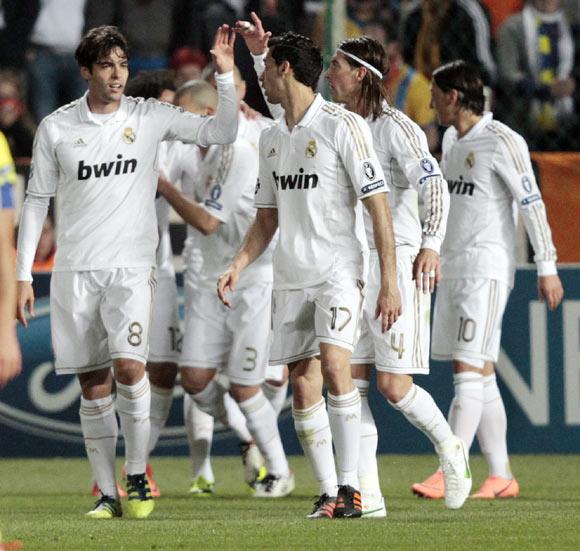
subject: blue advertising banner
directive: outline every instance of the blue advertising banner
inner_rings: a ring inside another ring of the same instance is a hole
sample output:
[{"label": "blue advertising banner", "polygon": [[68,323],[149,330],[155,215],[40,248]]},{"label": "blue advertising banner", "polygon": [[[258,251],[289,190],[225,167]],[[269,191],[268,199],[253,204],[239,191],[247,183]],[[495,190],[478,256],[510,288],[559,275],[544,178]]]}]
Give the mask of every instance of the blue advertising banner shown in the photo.
[{"label": "blue advertising banner", "polygon": [[[508,441],[510,451],[516,453],[580,453],[580,266],[567,266],[559,270],[566,291],[563,303],[555,312],[548,312],[546,306],[537,300],[536,270],[524,268],[518,270],[515,285],[504,318],[501,356],[496,367],[508,417]],[[24,367],[22,375],[0,392],[0,457],[81,456],[85,454],[78,414],[80,389],[75,376],[55,376],[50,341],[50,324],[48,290],[49,276],[35,276],[35,287],[37,295],[36,317],[31,320],[27,329],[19,327],[18,334],[23,354]],[[429,440],[388,405],[375,389],[370,392],[371,406],[379,428],[379,453],[427,453],[433,451]],[[182,455],[188,452],[182,414],[182,391],[178,386],[167,427],[163,431],[156,455]],[[444,412],[448,410],[452,395],[451,368],[448,364],[433,362],[430,376],[417,377],[416,382],[430,391]],[[285,448],[289,454],[301,453],[290,413],[290,399],[279,418]],[[237,438],[229,431],[217,426],[213,450],[217,455],[238,453]]]}]

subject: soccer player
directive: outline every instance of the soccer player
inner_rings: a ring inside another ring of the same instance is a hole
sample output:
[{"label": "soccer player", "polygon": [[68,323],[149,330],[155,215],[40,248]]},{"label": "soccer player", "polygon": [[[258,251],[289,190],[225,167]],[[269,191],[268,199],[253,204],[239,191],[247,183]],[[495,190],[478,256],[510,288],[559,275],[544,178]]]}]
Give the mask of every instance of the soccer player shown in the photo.
[{"label": "soccer player", "polygon": [[16,335],[16,330],[14,320],[16,301],[16,289],[13,252],[14,222],[13,213],[14,205],[13,186],[16,180],[14,165],[8,144],[4,135],[0,131],[0,344],[0,388],[4,387],[9,381],[21,372],[21,356]]},{"label": "soccer player", "polygon": [[[321,53],[310,40],[294,33],[287,33],[268,41],[269,34],[263,36],[262,44],[269,47],[260,81],[270,104],[280,104],[285,113],[277,125],[263,131],[260,140],[260,172],[255,201],[258,212],[240,250],[218,283],[218,293],[226,305],[230,305],[229,292],[233,293],[244,270],[262,254],[279,227],[279,239],[274,256],[273,335],[270,363],[288,363],[293,391],[293,415],[298,436],[320,484],[320,494],[310,518],[357,518],[362,514],[357,472],[361,406],[359,393],[350,376],[350,361],[355,342],[364,293],[363,256],[366,249],[360,209],[359,198],[371,214],[381,270],[381,285],[377,300],[376,315],[381,317],[383,332],[393,324],[400,313],[400,298],[396,281],[394,247],[384,176],[375,154],[368,125],[360,117],[324,100],[315,90],[322,67]],[[322,394],[323,379],[328,388],[328,412]],[[338,474],[335,468],[332,446],[333,440],[336,451]],[[254,23],[260,22],[253,13]]]},{"label": "soccer player", "polygon": [[[455,394],[449,413],[449,422],[454,432],[470,447],[476,433],[489,468],[489,476],[472,497],[486,499],[514,497],[519,493],[518,484],[510,469],[506,439],[507,423],[505,409],[496,381],[494,365],[498,358],[503,313],[514,281],[515,265],[515,227],[512,205],[516,202],[533,246],[538,273],[538,289],[540,300],[545,300],[550,309],[555,309],[563,298],[563,288],[556,271],[556,252],[547,220],[545,207],[533,173],[528,148],[523,138],[504,124],[493,120],[492,113],[484,112],[483,83],[476,70],[461,60],[439,67],[433,74],[431,85],[432,103],[441,124],[449,127],[444,135],[441,167],[449,185],[451,201],[447,232],[442,248],[442,277],[435,303],[432,358],[453,361]],[[416,494],[431,498],[443,497],[442,474],[438,471],[422,483],[412,485]]]},{"label": "soccer player", "polygon": [[218,74],[220,105],[215,117],[201,118],[158,101],[127,98],[123,94],[128,75],[127,41],[116,27],[102,26],[88,31],[76,51],[76,58],[89,89],[84,96],[43,119],[36,134],[30,178],[20,226],[17,261],[18,319],[26,325],[25,309],[32,310],[34,298],[30,268],[51,195],[59,198],[57,251],[51,283],[51,328],[57,373],[77,373],[82,391],[80,414],[87,455],[102,496],[87,516],[105,519],[121,516],[122,511],[115,484],[115,450],[118,430],[115,409],[119,415],[125,440],[128,501],[125,509],[129,517],[146,518],[154,507],[145,473],[150,429],[150,387],[145,372],[148,347],[151,304],[155,286],[155,252],[158,240],[154,201],[158,175],[157,152],[160,141],[177,139],[202,145],[232,142],[236,135],[238,105],[232,78],[234,37],[226,25],[218,29],[212,50]]},{"label": "soccer player", "polygon": [[[186,297],[186,319],[180,365],[182,385],[200,409],[222,421],[227,414],[224,402],[227,391],[215,378],[220,369],[229,381],[229,391],[246,418],[248,429],[265,460],[268,475],[256,483],[254,497],[282,497],[294,490],[294,477],[289,468],[278,430],[276,414],[260,387],[264,380],[270,337],[272,266],[271,255],[264,255],[243,278],[236,293],[235,308],[226,310],[215,293],[215,282],[230,262],[254,216],[253,198],[258,172],[258,151],[247,141],[239,137],[233,145],[202,148],[199,174],[194,185],[193,198],[188,197],[162,179],[158,189],[191,227],[188,231],[188,251],[185,283]],[[217,93],[211,84],[203,81],[191,81],[178,90],[176,102],[187,110],[205,116],[214,112],[217,104]]]},{"label": "soccer player", "polygon": [[359,469],[364,515],[371,517],[387,516],[379,484],[376,459],[377,429],[367,400],[371,365],[377,368],[377,387],[389,403],[430,439],[438,455],[445,480],[445,501],[449,508],[456,509],[462,506],[471,488],[471,478],[465,444],[456,437],[430,394],[413,382],[413,376],[429,374],[429,346],[431,295],[439,278],[440,265],[439,254],[449,208],[449,194],[437,162],[429,152],[426,134],[403,113],[389,105],[383,81],[385,54],[382,45],[368,36],[345,40],[338,45],[327,73],[332,99],[367,119],[372,133],[375,149],[384,172],[390,175],[392,184],[389,200],[392,211],[397,260],[398,285],[402,295],[403,314],[384,336],[378,321],[374,319],[374,300],[380,288],[379,262],[369,216],[365,217],[366,234],[371,251],[368,283],[361,337],[353,354],[352,374],[363,400]]}]

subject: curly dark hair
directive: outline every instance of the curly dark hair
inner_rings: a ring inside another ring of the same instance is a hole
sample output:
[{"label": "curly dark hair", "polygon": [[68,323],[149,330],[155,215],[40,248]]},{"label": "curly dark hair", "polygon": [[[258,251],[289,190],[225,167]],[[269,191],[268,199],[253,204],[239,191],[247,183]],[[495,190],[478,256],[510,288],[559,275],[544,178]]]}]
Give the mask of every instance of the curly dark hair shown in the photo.
[{"label": "curly dark hair", "polygon": [[133,78],[128,81],[124,92],[128,96],[148,98],[159,98],[164,90],[170,90],[175,91],[176,89],[171,72],[167,70],[155,70],[151,71],[141,71]]},{"label": "curly dark hair", "polygon": [[271,38],[268,44],[270,53],[277,66],[287,60],[293,70],[296,80],[316,91],[319,79],[323,66],[322,56],[320,50],[311,39],[299,34],[290,31],[275,37]]}]

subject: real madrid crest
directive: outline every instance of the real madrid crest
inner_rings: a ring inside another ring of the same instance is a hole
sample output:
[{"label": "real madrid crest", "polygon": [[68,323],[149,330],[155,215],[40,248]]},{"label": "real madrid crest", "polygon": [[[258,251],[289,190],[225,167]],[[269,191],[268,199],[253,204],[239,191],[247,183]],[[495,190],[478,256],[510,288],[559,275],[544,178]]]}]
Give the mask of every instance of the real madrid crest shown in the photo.
[{"label": "real madrid crest", "polygon": [[125,143],[130,144],[134,143],[136,139],[136,137],[135,133],[131,127],[128,127],[124,129],[122,138]]},{"label": "real madrid crest", "polygon": [[475,164],[475,156],[473,151],[471,151],[467,156],[465,160],[465,164],[467,168],[473,168],[473,167]]},{"label": "real madrid crest", "polygon": [[305,150],[305,154],[307,158],[312,158],[316,156],[317,152],[317,148],[316,141],[314,140],[310,140]]}]

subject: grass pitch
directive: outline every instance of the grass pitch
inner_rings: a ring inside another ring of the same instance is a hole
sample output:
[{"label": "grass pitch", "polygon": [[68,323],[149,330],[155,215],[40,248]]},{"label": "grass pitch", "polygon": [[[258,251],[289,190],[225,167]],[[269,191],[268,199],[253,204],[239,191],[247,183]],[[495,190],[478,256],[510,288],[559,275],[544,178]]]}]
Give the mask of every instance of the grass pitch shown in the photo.
[{"label": "grass pitch", "polygon": [[[307,520],[303,517],[310,512],[317,486],[303,457],[292,457],[290,461],[296,475],[297,487],[293,496],[279,500],[260,500],[251,497],[242,482],[241,460],[235,457],[217,458],[213,462],[217,480],[217,494],[210,498],[194,498],[188,495],[190,468],[187,458],[154,458],[152,462],[162,494],[151,517],[143,521],[121,519],[98,521],[83,518],[95,500],[89,494],[91,483],[88,463],[85,459],[0,460],[0,524],[5,540],[21,539],[25,550],[92,550],[265,549],[411,549],[416,550],[447,549],[531,549],[580,550],[580,456],[512,456],[512,466],[522,489],[521,497],[513,500],[470,501],[459,511],[448,511],[443,503],[418,499],[410,493],[410,484],[430,474],[435,466],[435,458],[428,456],[380,456],[380,469],[382,485],[388,508],[388,519],[348,520]],[[486,471],[483,459],[476,455],[472,460],[475,489],[485,477]]]}]

